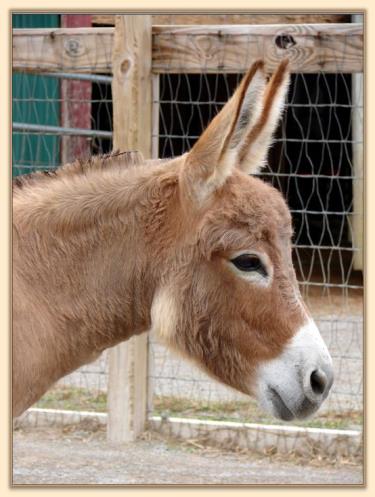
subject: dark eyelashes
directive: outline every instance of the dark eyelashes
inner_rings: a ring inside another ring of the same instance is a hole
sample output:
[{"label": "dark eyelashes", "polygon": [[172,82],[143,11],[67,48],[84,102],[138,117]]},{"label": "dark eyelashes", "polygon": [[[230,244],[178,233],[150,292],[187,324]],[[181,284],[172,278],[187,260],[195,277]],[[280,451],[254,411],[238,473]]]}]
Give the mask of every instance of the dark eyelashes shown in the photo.
[{"label": "dark eyelashes", "polygon": [[256,272],[260,274],[265,277],[268,277],[267,271],[262,262],[258,256],[254,254],[242,254],[232,259],[231,258],[231,263],[240,271],[249,273],[252,272]]}]

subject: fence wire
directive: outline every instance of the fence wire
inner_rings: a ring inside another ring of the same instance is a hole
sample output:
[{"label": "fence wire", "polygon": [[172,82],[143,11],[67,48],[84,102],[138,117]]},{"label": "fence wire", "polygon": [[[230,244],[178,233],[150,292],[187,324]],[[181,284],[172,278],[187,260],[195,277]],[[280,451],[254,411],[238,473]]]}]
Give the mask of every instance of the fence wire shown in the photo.
[{"label": "fence wire", "polygon": [[[281,191],[289,204],[295,229],[293,258],[302,292],[333,356],[336,378],[333,390],[320,415],[309,423],[340,427],[355,426],[361,422],[363,383],[363,256],[362,228],[363,218],[361,189],[363,184],[362,148],[363,96],[362,75],[336,74],[293,74],[285,112],[268,156],[268,164],[261,176]],[[76,158],[109,151],[112,147],[112,96],[109,76],[96,74],[46,73],[37,75],[18,72],[13,75],[13,174],[23,174],[32,170],[53,168]],[[182,359],[173,356],[150,336],[149,353],[150,415],[155,414],[266,422],[272,422],[247,398],[215,382]],[[154,87],[160,90],[153,95],[153,108],[159,117],[153,133],[154,150],[161,157],[172,157],[188,151],[208,123],[231,96],[243,74],[206,73],[203,66],[200,74],[161,74]],[[83,410],[105,410],[108,374],[108,363],[106,352],[98,361],[79,370],[63,379],[40,400],[39,406]]]},{"label": "fence wire", "polygon": [[[302,293],[332,354],[335,371],[335,382],[333,390],[321,411],[320,421],[310,421],[325,426],[345,426],[339,421],[345,411],[348,425],[360,423],[363,400],[363,261],[362,257],[363,183],[362,146],[363,96],[362,75],[352,75],[339,72],[331,74],[321,72],[316,74],[293,74],[285,112],[269,153],[267,166],[260,176],[282,192],[288,203],[293,219],[294,230],[293,259]],[[173,157],[188,151],[211,120],[231,96],[243,74],[208,74],[202,66],[202,74],[178,74],[178,67],[170,66],[168,60],[163,60],[164,69],[173,73],[160,75],[159,96],[154,96],[154,110],[159,113],[159,127],[153,131],[154,151],[158,143],[160,157]],[[243,396],[215,382],[182,359],[174,357],[151,336],[150,345],[150,378],[153,396],[149,411],[163,416],[176,415],[222,419],[255,420],[273,422]],[[224,49],[220,67],[227,68]]]},{"label": "fence wire", "polygon": [[38,75],[18,72],[13,75],[12,102],[13,128],[12,152],[13,158],[13,174],[24,174],[37,169],[50,169],[79,157],[84,158],[94,154],[108,152],[112,147],[112,115],[111,78],[94,75],[78,75],[46,73]]}]

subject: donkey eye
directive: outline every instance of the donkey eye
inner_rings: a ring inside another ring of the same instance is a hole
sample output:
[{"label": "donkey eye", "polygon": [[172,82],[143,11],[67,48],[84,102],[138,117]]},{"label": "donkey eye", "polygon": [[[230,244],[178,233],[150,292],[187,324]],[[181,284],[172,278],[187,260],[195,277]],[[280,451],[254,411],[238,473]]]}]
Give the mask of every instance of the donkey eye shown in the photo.
[{"label": "donkey eye", "polygon": [[245,272],[257,272],[263,275],[263,276],[267,276],[267,272],[258,256],[251,254],[242,254],[231,260],[232,264],[238,269]]}]

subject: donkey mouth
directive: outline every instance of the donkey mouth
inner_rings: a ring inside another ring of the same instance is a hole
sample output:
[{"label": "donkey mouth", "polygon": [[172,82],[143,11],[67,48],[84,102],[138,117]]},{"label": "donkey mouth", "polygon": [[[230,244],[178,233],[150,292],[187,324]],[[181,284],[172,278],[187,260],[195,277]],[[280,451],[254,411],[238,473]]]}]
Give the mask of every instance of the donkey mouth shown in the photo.
[{"label": "donkey mouth", "polygon": [[279,393],[275,388],[269,386],[267,390],[267,396],[272,405],[272,411],[274,415],[284,421],[290,421],[296,418],[300,419],[304,419],[310,417],[319,407],[321,403],[312,403],[309,399],[305,397],[299,404],[294,406],[293,411],[288,407],[282,397]]},{"label": "donkey mouth", "polygon": [[278,392],[274,388],[270,387],[268,389],[270,395],[270,399],[274,408],[276,416],[284,421],[288,421],[292,420],[296,417],[291,410],[287,406]]}]

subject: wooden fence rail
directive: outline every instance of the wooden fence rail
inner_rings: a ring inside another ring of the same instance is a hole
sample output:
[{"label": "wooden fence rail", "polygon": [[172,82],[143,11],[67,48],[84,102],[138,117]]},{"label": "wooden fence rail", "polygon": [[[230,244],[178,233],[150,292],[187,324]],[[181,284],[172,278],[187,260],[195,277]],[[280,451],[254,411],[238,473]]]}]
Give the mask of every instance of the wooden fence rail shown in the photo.
[{"label": "wooden fence rail", "polygon": [[265,60],[267,71],[273,71],[280,61],[287,56],[290,60],[291,71],[300,73],[329,72],[361,72],[363,67],[362,51],[363,47],[363,26],[359,24],[317,24],[313,25],[298,24],[294,25],[246,25],[224,26],[153,26],[153,73],[182,72],[189,73],[216,72],[225,73],[246,71],[253,61],[260,58]]},{"label": "wooden fence rail", "polygon": [[13,69],[32,72],[57,72],[62,71],[84,73],[112,73],[112,55],[114,32],[114,28],[62,28],[58,29],[44,28],[42,29],[14,29],[12,49]]},{"label": "wooden fence rail", "polygon": [[[267,70],[272,71],[281,59],[288,56],[291,62],[291,71],[300,73],[329,72],[359,73],[363,71],[363,25],[359,22],[338,24],[241,25],[169,26],[152,26],[152,70],[153,74],[170,72],[187,73],[218,72],[223,73],[245,71],[254,59],[265,58]],[[52,29],[13,29],[13,66],[15,70],[36,72],[48,71],[92,72],[96,73],[111,72],[114,28],[90,28]]]}]

